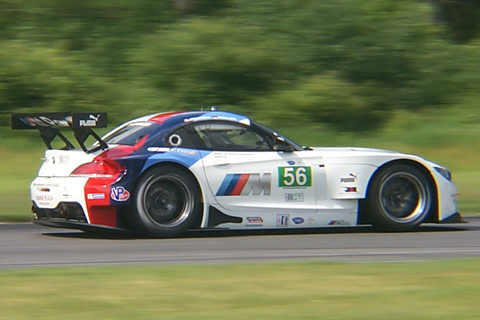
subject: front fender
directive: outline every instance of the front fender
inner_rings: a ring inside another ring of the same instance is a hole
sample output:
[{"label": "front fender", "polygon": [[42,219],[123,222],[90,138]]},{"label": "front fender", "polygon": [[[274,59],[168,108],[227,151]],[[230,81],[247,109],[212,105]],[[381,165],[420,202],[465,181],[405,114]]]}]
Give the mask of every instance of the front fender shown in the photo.
[{"label": "front fender", "polygon": [[364,164],[340,165],[331,164],[326,167],[327,182],[329,193],[329,198],[334,199],[362,199],[366,198],[367,190],[369,182],[372,176],[377,169],[376,166]]}]

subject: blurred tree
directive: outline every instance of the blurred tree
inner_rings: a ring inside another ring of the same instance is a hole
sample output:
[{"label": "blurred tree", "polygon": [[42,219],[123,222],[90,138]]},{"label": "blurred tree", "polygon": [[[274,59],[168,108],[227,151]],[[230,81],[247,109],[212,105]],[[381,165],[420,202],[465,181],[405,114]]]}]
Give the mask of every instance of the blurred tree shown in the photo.
[{"label": "blurred tree", "polygon": [[372,120],[386,119],[389,114],[400,108],[415,110],[426,107],[447,106],[463,95],[478,91],[480,72],[478,62],[479,46],[461,46],[439,36],[438,26],[426,18],[434,4],[443,22],[454,21],[456,39],[474,42],[474,27],[480,19],[472,19],[479,2],[464,0],[404,0],[334,0],[312,1],[290,0],[167,0],[163,1],[141,0],[80,0],[76,1],[52,0],[0,0],[0,107],[4,110],[39,110],[101,109],[111,112],[120,120],[145,113],[171,109],[197,108],[216,104],[286,123],[292,118],[328,125],[341,130],[359,131],[372,129]]},{"label": "blurred tree", "polygon": [[80,64],[74,60],[63,56],[61,51],[57,49],[44,47],[37,45],[32,48],[31,43],[15,40],[10,41],[3,41],[0,50],[0,105],[4,111],[13,112],[58,111],[105,109],[114,101],[109,82],[98,76],[91,77],[93,71],[88,67]]},{"label": "blurred tree", "polygon": [[229,5],[229,0],[174,0],[174,6],[175,10],[176,10],[182,14],[188,14],[192,13],[197,14],[210,14],[216,11],[225,7]]},{"label": "blurred tree", "polygon": [[241,104],[248,100],[251,95],[260,94],[270,88],[276,80],[282,78],[282,74],[289,64],[283,57],[274,39],[267,38],[261,29],[250,27],[241,27],[228,20],[223,19],[212,21],[201,19],[195,19],[184,24],[176,30],[161,32],[147,37],[134,56],[135,74],[140,74],[158,90],[167,91],[184,101],[185,106],[197,107],[203,104],[207,105],[220,104]]},{"label": "blurred tree", "polygon": [[297,123],[302,123],[306,125],[316,123],[321,123],[338,131],[372,131],[382,126],[384,119],[389,115],[369,106],[369,101],[356,86],[340,79],[334,73],[302,79],[291,88],[277,92],[273,92],[269,95],[260,97],[255,103],[262,108],[254,115],[264,122],[276,127],[291,126]]},{"label": "blurred tree", "polygon": [[477,0],[431,0],[437,6],[436,17],[438,21],[446,23],[451,33],[451,37],[456,41],[462,43],[466,43],[479,36],[480,34],[480,2]]},{"label": "blurred tree", "polygon": [[196,6],[195,0],[175,0],[174,3],[174,8],[184,14],[185,14],[192,12],[195,8],[195,4]]}]

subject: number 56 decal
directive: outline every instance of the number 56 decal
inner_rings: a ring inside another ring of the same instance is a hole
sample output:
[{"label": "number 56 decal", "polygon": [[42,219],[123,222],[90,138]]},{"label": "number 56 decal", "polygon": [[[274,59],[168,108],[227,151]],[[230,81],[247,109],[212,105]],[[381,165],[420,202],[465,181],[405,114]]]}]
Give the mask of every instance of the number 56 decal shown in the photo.
[{"label": "number 56 decal", "polygon": [[291,188],[300,187],[312,187],[311,171],[311,167],[294,166],[292,167],[278,167],[279,183],[279,187]]}]

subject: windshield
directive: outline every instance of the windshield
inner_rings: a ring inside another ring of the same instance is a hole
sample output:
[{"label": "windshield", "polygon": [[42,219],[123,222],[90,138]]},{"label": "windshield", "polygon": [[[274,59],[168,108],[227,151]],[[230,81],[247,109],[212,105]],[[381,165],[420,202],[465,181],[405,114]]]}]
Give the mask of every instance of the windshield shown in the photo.
[{"label": "windshield", "polygon": [[304,150],[308,150],[309,149],[308,147],[304,147],[293,141],[280,134],[265,126],[257,122],[253,122],[255,125],[259,127],[268,132],[271,132],[273,135],[275,137],[286,142],[292,146],[296,151]]},{"label": "windshield", "polygon": [[138,143],[142,139],[149,134],[154,130],[160,126],[157,122],[135,122],[126,125],[114,131],[106,136],[103,140],[108,144],[130,145],[132,146]]}]

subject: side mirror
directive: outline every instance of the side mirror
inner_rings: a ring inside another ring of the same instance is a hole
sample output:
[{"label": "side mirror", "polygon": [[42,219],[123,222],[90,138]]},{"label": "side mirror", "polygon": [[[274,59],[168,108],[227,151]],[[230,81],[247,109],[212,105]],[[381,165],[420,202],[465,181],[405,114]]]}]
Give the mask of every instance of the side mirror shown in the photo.
[{"label": "side mirror", "polygon": [[286,142],[282,139],[278,137],[276,137],[275,142],[273,147],[274,151],[281,152],[293,152],[294,150],[293,146]]}]

